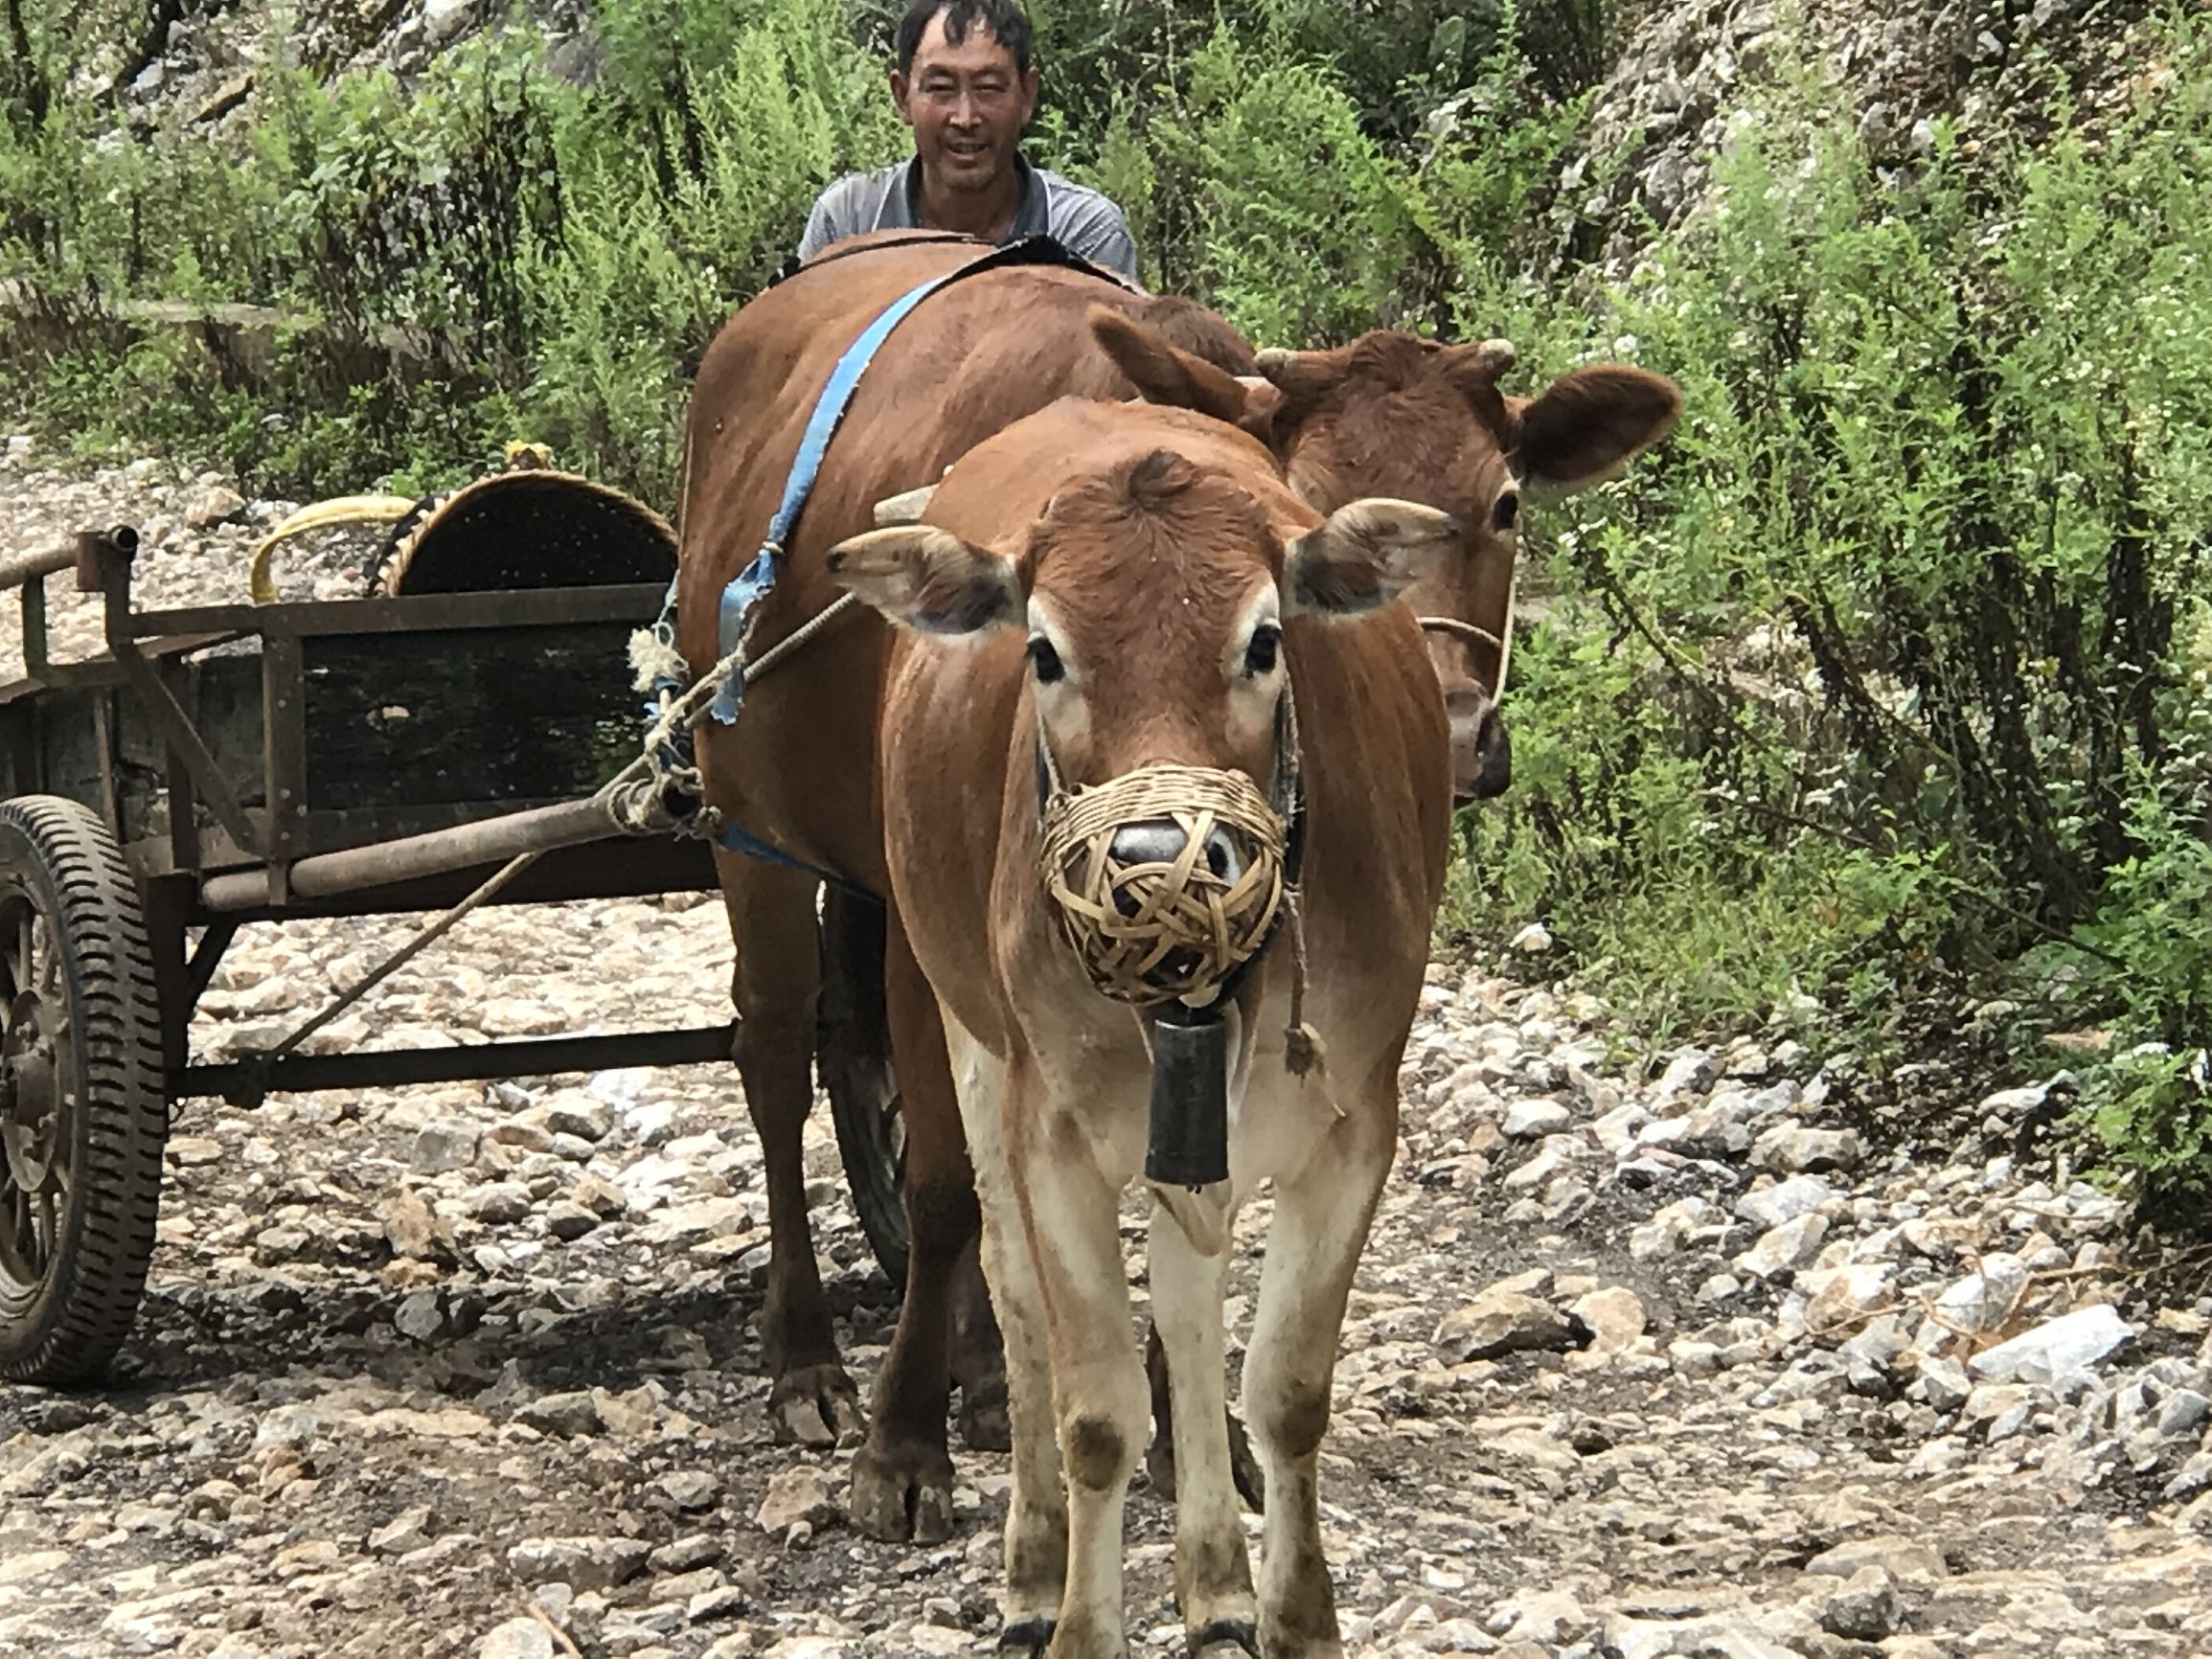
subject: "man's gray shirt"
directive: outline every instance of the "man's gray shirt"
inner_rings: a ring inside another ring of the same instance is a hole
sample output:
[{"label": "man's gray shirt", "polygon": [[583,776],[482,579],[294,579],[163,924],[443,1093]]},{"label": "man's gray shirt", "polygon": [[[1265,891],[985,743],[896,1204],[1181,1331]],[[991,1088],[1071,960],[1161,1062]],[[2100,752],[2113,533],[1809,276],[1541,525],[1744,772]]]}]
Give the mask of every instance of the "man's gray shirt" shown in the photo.
[{"label": "man's gray shirt", "polygon": [[[1134,241],[1122,212],[1105,194],[1016,157],[1024,193],[1007,241],[1047,234],[1077,255],[1136,282],[1137,276]],[[814,205],[798,248],[799,258],[808,259],[835,241],[876,230],[919,227],[916,207],[920,164],[918,158],[872,171],[851,174],[829,186]]]}]

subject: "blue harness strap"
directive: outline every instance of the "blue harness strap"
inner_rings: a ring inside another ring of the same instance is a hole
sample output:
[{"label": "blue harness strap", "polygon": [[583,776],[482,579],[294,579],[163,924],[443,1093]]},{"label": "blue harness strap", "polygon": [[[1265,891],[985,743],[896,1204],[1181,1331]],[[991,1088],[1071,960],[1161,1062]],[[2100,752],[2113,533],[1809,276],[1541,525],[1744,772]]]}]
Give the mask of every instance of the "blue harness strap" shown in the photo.
[{"label": "blue harness strap", "polygon": [[[719,654],[727,658],[741,644],[755,607],[775,583],[777,561],[783,557],[812,491],[831,443],[843,420],[869,365],[898,325],[931,294],[973,270],[972,264],[911,288],[882,312],[842,354],[812,411],[765,541],[749,567],[726,586],[720,601],[718,635]],[[709,710],[718,724],[734,723],[742,698],[743,672],[732,671]]]},{"label": "blue harness strap", "polygon": [[[764,544],[744,569],[724,587],[718,608],[718,656],[727,660],[740,651],[760,603],[771,592],[829,450],[870,365],[889,336],[923,301],[954,283],[988,270],[1020,265],[1048,265],[1080,270],[1120,284],[1118,280],[1047,237],[1034,237],[992,250],[900,296],[862,331],[840,356],[814,405]],[[839,877],[793,856],[736,826],[724,823],[713,834],[723,848],[844,885]],[[741,706],[746,679],[741,662],[728,670],[710,706],[711,717],[724,726],[735,722]],[[673,580],[652,634],[673,653],[678,580]],[[664,670],[653,682],[654,702],[648,709],[649,722],[658,717],[664,699],[683,689],[682,680]],[[689,749],[689,733],[678,739]]]}]

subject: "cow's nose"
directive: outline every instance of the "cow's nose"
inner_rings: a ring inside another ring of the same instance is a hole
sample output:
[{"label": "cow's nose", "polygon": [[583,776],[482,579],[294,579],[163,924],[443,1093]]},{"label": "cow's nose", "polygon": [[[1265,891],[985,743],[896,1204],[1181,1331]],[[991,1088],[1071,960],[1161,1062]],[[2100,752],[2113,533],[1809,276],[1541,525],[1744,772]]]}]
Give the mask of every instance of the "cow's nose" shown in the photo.
[{"label": "cow's nose", "polygon": [[[1117,830],[1109,847],[1115,861],[1125,864],[1172,864],[1183,854],[1187,842],[1183,829],[1173,820],[1150,820],[1123,826]],[[1232,884],[1243,875],[1245,861],[1235,840],[1223,830],[1217,828],[1207,836],[1203,851],[1206,866],[1218,877]]]}]

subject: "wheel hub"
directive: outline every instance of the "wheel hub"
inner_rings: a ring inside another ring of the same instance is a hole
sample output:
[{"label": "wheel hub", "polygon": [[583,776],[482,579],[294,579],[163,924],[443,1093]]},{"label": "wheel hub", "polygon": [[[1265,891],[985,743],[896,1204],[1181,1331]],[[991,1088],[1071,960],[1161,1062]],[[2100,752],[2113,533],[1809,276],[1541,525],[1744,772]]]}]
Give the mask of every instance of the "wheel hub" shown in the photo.
[{"label": "wheel hub", "polygon": [[9,1181],[28,1194],[44,1189],[53,1173],[64,1128],[64,1113],[56,1051],[45,1006],[35,991],[20,992],[7,1008],[5,1037],[0,1039],[0,1153]]}]

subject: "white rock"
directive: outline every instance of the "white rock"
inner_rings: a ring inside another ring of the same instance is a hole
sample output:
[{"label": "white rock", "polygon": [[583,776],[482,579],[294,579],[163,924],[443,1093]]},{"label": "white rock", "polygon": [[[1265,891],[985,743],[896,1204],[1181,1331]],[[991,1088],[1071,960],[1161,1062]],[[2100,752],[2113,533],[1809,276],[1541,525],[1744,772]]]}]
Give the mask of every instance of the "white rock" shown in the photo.
[{"label": "white rock", "polygon": [[1732,1265],[1739,1271],[1766,1280],[1792,1271],[1813,1261],[1830,1226],[1825,1216],[1815,1214],[1802,1216],[1770,1229],[1751,1248],[1737,1257]]},{"label": "white rock", "polygon": [[1714,1059],[1709,1052],[1691,1046],[1676,1051],[1655,1085],[1655,1097],[1662,1101],[1674,1095],[1688,1093],[1701,1094],[1709,1088],[1716,1075]]},{"label": "white rock", "polygon": [[417,1135],[411,1160],[415,1169],[427,1174],[467,1169],[476,1162],[482,1133],[478,1125],[465,1119],[446,1117],[433,1120],[425,1125]]},{"label": "white rock", "polygon": [[527,1585],[560,1581],[579,1591],[607,1589],[627,1582],[644,1570],[652,1547],[643,1541],[627,1537],[580,1536],[527,1539],[509,1550],[507,1560],[510,1570]]},{"label": "white rock", "polygon": [[771,1478],[765,1494],[754,1516],[757,1525],[770,1534],[786,1534],[800,1523],[820,1524],[839,1514],[828,1473],[811,1466],[798,1465],[778,1471]]},{"label": "white rock", "polygon": [[1431,1341],[1441,1357],[1450,1364],[1495,1357],[1509,1352],[1532,1350],[1562,1351],[1572,1345],[1573,1334],[1569,1320],[1551,1305],[1514,1291],[1493,1287],[1474,1301],[1442,1319]]},{"label": "white rock", "polygon": [[1494,1607],[1488,1622],[1492,1632],[1510,1642],[1526,1642],[1555,1645],[1575,1641],[1589,1628],[1590,1619],[1582,1602],[1572,1593],[1561,1590],[1526,1591]]},{"label": "white rock", "polygon": [[1934,1582],[1949,1576],[1949,1567],[1940,1552],[1925,1541],[1895,1534],[1886,1534],[1842,1542],[1807,1562],[1805,1573],[1849,1579],[1870,1566],[1877,1566],[1901,1582]]},{"label": "white rock", "polygon": [[1554,945],[1553,937],[1540,922],[1532,922],[1517,932],[1510,943],[1509,948],[1517,952],[1535,954],[1548,952]]},{"label": "white rock", "polygon": [[1505,1191],[1520,1193],[1538,1191],[1566,1171],[1582,1149],[1571,1136],[1555,1134],[1546,1137],[1539,1150],[1532,1157],[1507,1174],[1500,1184]]},{"label": "white rock", "polygon": [[385,1526],[371,1534],[368,1540],[369,1549],[376,1555],[401,1555],[418,1548],[429,1541],[429,1526],[432,1515],[431,1507],[424,1505],[408,1510]]},{"label": "white rock", "polygon": [[719,1491],[719,1483],[714,1475],[701,1470],[679,1470],[662,1477],[655,1485],[682,1511],[693,1511],[711,1508]]},{"label": "white rock", "polygon": [[1735,1214],[1765,1230],[1814,1212],[1836,1195],[1828,1183],[1813,1175],[1793,1175],[1774,1185],[1745,1193],[1736,1201]]},{"label": "white rock", "polygon": [[421,12],[424,40],[433,45],[441,44],[459,34],[471,17],[477,0],[427,0]]},{"label": "white rock", "polygon": [[1797,1285],[1809,1298],[1805,1311],[1805,1326],[1815,1336],[1857,1329],[1859,1321],[1890,1299],[1889,1283],[1891,1269],[1883,1264],[1854,1264],[1833,1269],[1818,1270],[1801,1275]]},{"label": "white rock", "polygon": [[1592,1351],[1604,1353],[1619,1352],[1630,1347],[1644,1332],[1649,1319],[1643,1302],[1628,1288],[1614,1285],[1587,1293],[1573,1303],[1570,1311],[1593,1331]]},{"label": "white rock", "polygon": [[1502,1126],[1504,1134],[1513,1139],[1534,1139],[1563,1131],[1570,1126],[1572,1119],[1568,1108],[1555,1101],[1539,1098],[1516,1101],[1508,1109]]},{"label": "white rock", "polygon": [[1920,1368],[1919,1392],[1932,1409],[1944,1416],[1960,1410],[1971,1396],[1972,1386],[1964,1368],[1953,1359],[1934,1357],[1922,1360]]},{"label": "white rock", "polygon": [[194,529],[206,530],[236,517],[244,512],[246,502],[237,491],[226,487],[216,485],[197,490],[188,503],[184,511],[185,522]]},{"label": "white rock", "polygon": [[1925,1331],[1921,1347],[1929,1352],[1938,1352],[1948,1341],[1951,1328],[1975,1332],[1995,1329],[2010,1315],[2028,1281],[2029,1269],[2019,1258],[2008,1252],[1989,1252],[1980,1258],[1979,1270],[1950,1285],[1937,1299],[1936,1309],[1945,1323]]},{"label": "white rock", "polygon": [[2041,1106],[2050,1092],[2047,1085],[2039,1084],[1998,1091],[1983,1099],[1978,1106],[1982,1113],[2008,1119],[2027,1113]]},{"label": "white rock", "polygon": [[551,1633],[540,1624],[532,1618],[517,1618],[500,1625],[486,1635],[478,1648],[478,1659],[556,1659],[557,1650]]},{"label": "white rock", "polygon": [[2075,1310],[1974,1356],[1969,1368],[1981,1380],[2047,1382],[2094,1365],[2137,1332],[2110,1305],[2102,1304]]},{"label": "white rock", "polygon": [[1856,1170],[1864,1155],[1861,1140],[1855,1130],[1822,1130],[1788,1122],[1777,1125],[1760,1136],[1751,1148],[1752,1162],[1782,1173],[1804,1173]]}]

